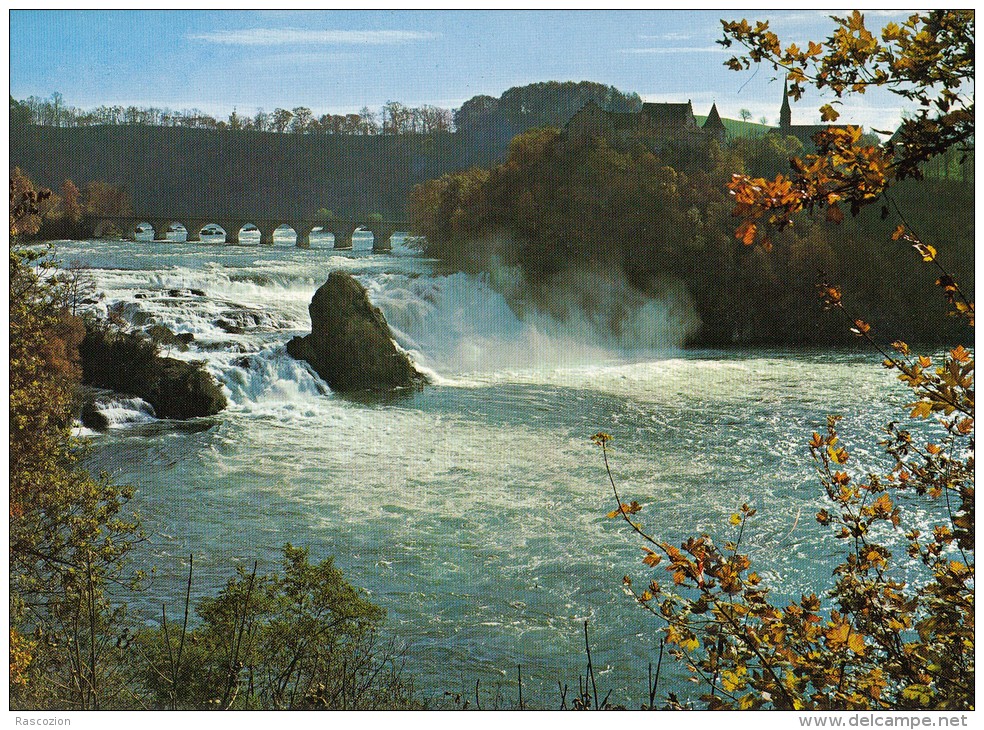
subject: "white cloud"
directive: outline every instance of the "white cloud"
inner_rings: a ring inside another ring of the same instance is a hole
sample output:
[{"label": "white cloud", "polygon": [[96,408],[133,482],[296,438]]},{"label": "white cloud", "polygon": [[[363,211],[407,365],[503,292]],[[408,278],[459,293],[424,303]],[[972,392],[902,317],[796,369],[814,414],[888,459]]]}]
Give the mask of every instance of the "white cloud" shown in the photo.
[{"label": "white cloud", "polygon": [[702,53],[734,53],[731,50],[718,46],[700,47],[664,47],[642,48],[633,48],[617,49],[618,53],[639,55],[658,54]]},{"label": "white cloud", "polygon": [[190,35],[189,39],[229,45],[250,46],[266,46],[308,44],[384,45],[434,39],[440,36],[436,33],[399,30],[315,30],[296,28],[252,28],[237,30],[216,30],[204,33]]}]

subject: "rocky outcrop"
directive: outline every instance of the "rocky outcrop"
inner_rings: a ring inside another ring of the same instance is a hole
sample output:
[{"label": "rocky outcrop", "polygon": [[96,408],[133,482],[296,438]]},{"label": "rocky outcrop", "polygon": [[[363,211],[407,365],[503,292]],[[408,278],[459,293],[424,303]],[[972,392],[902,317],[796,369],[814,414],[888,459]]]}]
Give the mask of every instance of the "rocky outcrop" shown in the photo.
[{"label": "rocky outcrop", "polygon": [[188,350],[188,344],[194,340],[194,335],[190,333],[175,334],[172,330],[164,325],[157,323],[152,325],[145,329],[146,333],[154,342],[163,347],[173,347],[183,352]]},{"label": "rocky outcrop", "polygon": [[292,357],[308,362],[334,392],[383,391],[397,388],[420,387],[426,380],[413,366],[406,354],[395,346],[388,326],[380,310],[370,303],[365,288],[349,274],[334,270],[315,294],[309,307],[312,324],[312,334],[302,337],[295,337],[287,343],[287,351]]},{"label": "rocky outcrop", "polygon": [[108,429],[109,425],[109,421],[105,415],[99,409],[94,401],[90,400],[86,400],[81,407],[80,420],[85,427],[98,431],[104,431]]},{"label": "rocky outcrop", "polygon": [[109,389],[121,393],[137,396],[150,403],[159,418],[182,419],[213,415],[226,407],[227,403],[221,388],[203,366],[202,362],[189,362],[159,356],[157,343],[141,336],[118,331],[96,325],[90,325],[79,348],[84,384]]}]

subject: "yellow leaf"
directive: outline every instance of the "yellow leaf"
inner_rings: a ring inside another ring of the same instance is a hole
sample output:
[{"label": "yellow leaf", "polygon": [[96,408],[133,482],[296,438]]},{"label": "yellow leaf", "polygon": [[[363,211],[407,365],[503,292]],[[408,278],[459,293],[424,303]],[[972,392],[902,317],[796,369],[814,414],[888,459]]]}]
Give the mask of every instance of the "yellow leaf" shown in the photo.
[{"label": "yellow leaf", "polygon": [[845,622],[841,622],[826,631],[826,637],[832,649],[836,649],[847,643],[850,632],[850,626]]},{"label": "yellow leaf", "polygon": [[866,646],[864,639],[864,637],[857,633],[852,633],[848,640],[848,646],[855,654],[863,654],[865,650]]},{"label": "yellow leaf", "polygon": [[733,526],[738,526],[741,522],[741,516],[737,513],[733,513],[730,518],[729,523]]},{"label": "yellow leaf", "polygon": [[961,363],[968,361],[970,356],[969,352],[965,349],[963,345],[959,345],[959,346],[949,352],[951,356],[955,361]]},{"label": "yellow leaf", "polygon": [[936,258],[937,252],[935,248],[930,245],[921,243],[918,243],[913,246],[922,257],[923,262],[931,262]]},{"label": "yellow leaf", "polygon": [[699,641],[695,638],[691,638],[680,641],[679,645],[684,649],[689,652],[696,651],[699,647]]},{"label": "yellow leaf", "polygon": [[741,240],[744,245],[750,245],[754,242],[757,230],[757,225],[747,220],[742,222],[736,230],[735,235],[737,239]]},{"label": "yellow leaf", "polygon": [[912,405],[913,409],[909,416],[915,418],[926,418],[930,416],[932,409],[932,404],[927,401],[921,401]]},{"label": "yellow leaf", "polygon": [[845,449],[841,448],[837,448],[832,445],[827,447],[827,453],[831,460],[838,464],[843,464],[848,461],[849,455]]},{"label": "yellow leaf", "polygon": [[820,109],[822,122],[832,122],[837,120],[840,115],[830,104],[825,104]]},{"label": "yellow leaf", "polygon": [[902,695],[904,699],[915,700],[921,705],[928,706],[933,698],[933,692],[928,686],[920,684],[914,684],[903,689]]}]

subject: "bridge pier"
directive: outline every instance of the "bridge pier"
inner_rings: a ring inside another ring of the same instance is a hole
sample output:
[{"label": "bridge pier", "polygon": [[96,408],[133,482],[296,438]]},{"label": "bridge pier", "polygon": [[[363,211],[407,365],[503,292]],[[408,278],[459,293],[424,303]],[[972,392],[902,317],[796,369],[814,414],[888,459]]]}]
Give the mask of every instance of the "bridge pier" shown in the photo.
[{"label": "bridge pier", "polygon": [[260,233],[260,245],[273,245],[273,237],[276,230],[279,226],[274,224],[275,225],[268,225],[258,226]]},{"label": "bridge pier", "polygon": [[227,244],[240,244],[239,238],[240,230],[245,223],[236,221],[227,220],[217,223],[226,232],[225,239]]},{"label": "bridge pier", "polygon": [[311,248],[310,235],[314,227],[314,223],[300,222],[297,222],[289,224],[294,230],[296,234],[296,246],[300,248]]},{"label": "bridge pier", "polygon": [[395,227],[378,224],[366,226],[372,233],[374,238],[373,245],[373,252],[388,252],[392,250],[392,246],[391,237],[396,231]]},{"label": "bridge pier", "polygon": [[334,249],[339,250],[343,250],[352,249],[353,246],[352,237],[359,224],[335,221],[330,223],[324,228],[331,232],[334,238]]},{"label": "bridge pier", "polygon": [[163,241],[167,240],[167,235],[170,225],[170,221],[166,220],[158,220],[151,223],[154,229],[154,240]]},{"label": "bridge pier", "polygon": [[203,220],[195,220],[194,219],[182,224],[185,226],[187,233],[186,242],[201,242],[201,231],[207,223],[209,221]]}]

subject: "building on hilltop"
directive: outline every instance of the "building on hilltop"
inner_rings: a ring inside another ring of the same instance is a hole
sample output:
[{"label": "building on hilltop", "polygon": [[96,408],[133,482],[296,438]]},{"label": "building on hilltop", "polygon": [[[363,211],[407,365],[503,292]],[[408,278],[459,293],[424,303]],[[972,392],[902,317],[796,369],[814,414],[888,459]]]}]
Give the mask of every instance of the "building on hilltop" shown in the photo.
[{"label": "building on hilltop", "polygon": [[727,132],[714,104],[703,127],[699,125],[694,115],[692,104],[689,100],[685,103],[644,103],[639,112],[608,112],[593,101],[589,101],[569,119],[564,128],[564,136],[571,142],[579,143],[600,136],[610,142],[637,139],[659,146],[671,142],[694,145],[713,139],[724,142]]},{"label": "building on hilltop", "polygon": [[812,151],[816,146],[815,138],[818,133],[833,129],[846,129],[847,125],[818,124],[814,125],[793,125],[791,121],[791,108],[788,95],[788,77],[784,87],[778,127],[769,130],[769,134],[779,134],[783,136],[793,136],[801,142],[805,150]]}]

